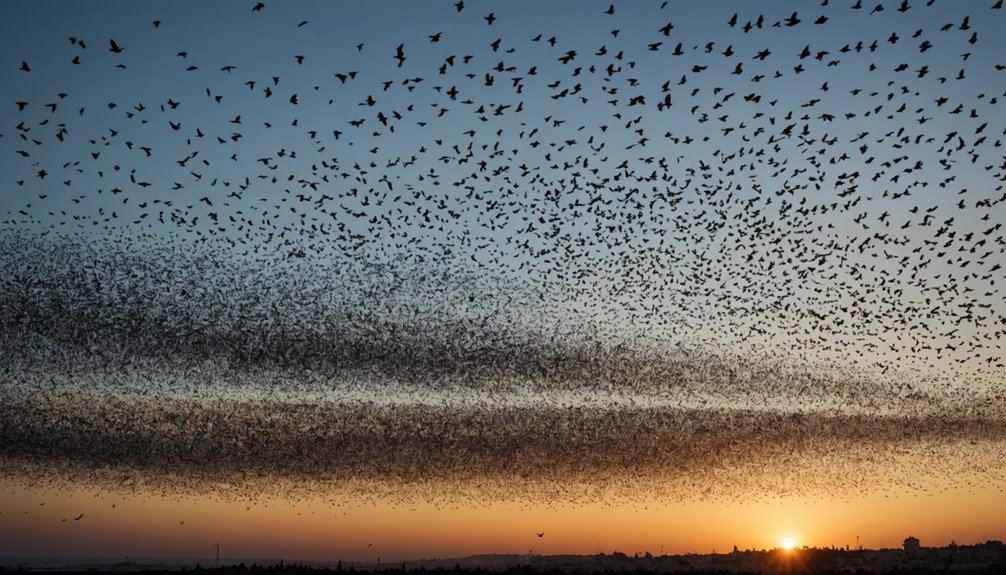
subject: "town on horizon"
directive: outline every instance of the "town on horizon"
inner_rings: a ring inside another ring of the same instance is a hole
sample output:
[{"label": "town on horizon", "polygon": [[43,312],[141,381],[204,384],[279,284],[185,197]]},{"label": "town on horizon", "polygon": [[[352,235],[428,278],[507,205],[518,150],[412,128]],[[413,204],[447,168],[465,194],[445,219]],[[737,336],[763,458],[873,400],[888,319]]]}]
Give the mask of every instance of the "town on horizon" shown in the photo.
[{"label": "town on horizon", "polygon": [[704,553],[692,552],[655,555],[647,551],[628,554],[619,550],[589,554],[535,554],[532,549],[526,554],[503,553],[475,554],[462,557],[414,559],[382,562],[379,557],[374,560],[292,561],[275,558],[157,558],[38,558],[0,557],[0,570],[73,573],[186,571],[253,572],[261,571],[372,572],[394,571],[399,572],[437,570],[492,572],[513,572],[517,571],[602,572],[633,570],[640,572],[710,571],[757,572],[775,568],[803,571],[854,571],[883,572],[907,568],[912,569],[997,570],[1006,569],[1006,542],[993,540],[971,544],[958,544],[954,541],[939,547],[925,547],[917,536],[909,535],[898,548],[880,548],[795,545],[792,538],[786,537],[780,546],[769,549],[740,549],[736,545],[729,551]]}]

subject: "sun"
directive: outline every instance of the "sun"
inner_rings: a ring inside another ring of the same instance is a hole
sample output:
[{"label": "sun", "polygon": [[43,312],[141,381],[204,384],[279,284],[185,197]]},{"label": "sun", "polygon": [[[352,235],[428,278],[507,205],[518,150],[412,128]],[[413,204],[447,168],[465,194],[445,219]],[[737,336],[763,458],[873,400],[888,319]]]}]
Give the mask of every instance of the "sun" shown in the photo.
[{"label": "sun", "polygon": [[796,543],[792,537],[787,536],[783,538],[781,544],[782,548],[788,551],[793,549],[796,547]]}]

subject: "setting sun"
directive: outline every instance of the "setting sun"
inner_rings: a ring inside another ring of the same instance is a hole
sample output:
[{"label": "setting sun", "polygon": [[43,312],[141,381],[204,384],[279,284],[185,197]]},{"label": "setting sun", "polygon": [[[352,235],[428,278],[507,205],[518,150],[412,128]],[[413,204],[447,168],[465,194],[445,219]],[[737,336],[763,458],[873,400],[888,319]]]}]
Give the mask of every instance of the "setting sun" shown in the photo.
[{"label": "setting sun", "polygon": [[783,537],[781,544],[783,549],[787,550],[791,550],[796,547],[796,543],[792,537]]}]

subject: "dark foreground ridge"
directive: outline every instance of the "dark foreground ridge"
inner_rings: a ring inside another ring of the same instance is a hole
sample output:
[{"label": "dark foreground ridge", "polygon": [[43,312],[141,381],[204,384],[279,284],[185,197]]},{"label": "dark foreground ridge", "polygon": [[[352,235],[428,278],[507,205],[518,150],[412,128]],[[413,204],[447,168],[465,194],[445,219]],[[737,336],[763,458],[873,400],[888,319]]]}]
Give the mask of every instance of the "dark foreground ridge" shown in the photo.
[{"label": "dark foreground ridge", "polygon": [[288,564],[281,560],[258,560],[207,568],[195,560],[181,561],[103,563],[99,560],[60,567],[43,566],[37,559],[12,564],[9,559],[0,558],[0,572],[54,572],[62,575],[79,574],[93,575],[131,573],[161,574],[196,573],[202,575],[292,574],[331,575],[365,574],[370,575],[416,574],[429,575],[547,575],[631,573],[641,575],[656,573],[916,573],[1006,573],[1006,545],[1001,541],[991,540],[978,544],[927,548],[907,545],[904,549],[801,548],[790,550],[735,550],[727,553],[669,555],[654,556],[650,554],[630,556],[617,551],[611,554],[581,555],[480,555],[461,558],[412,560],[403,562],[344,562],[328,563],[312,562]]}]

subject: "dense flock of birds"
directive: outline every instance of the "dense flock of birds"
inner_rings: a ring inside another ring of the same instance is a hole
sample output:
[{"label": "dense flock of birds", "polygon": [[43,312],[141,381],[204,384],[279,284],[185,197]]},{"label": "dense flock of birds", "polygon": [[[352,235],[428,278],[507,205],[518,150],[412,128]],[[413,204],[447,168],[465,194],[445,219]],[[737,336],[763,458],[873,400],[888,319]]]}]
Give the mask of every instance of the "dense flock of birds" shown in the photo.
[{"label": "dense flock of birds", "polygon": [[0,478],[9,482],[100,485],[110,489],[236,495],[325,493],[349,499],[552,502],[660,498],[732,499],[812,494],[844,497],[877,489],[915,492],[1003,485],[1006,397],[1004,265],[1006,60],[1001,50],[1002,2],[937,4],[932,0],[835,1],[684,8],[663,4],[563,5],[580,14],[573,27],[507,9],[459,2],[429,6],[432,27],[396,41],[382,34],[314,43],[317,15],[290,15],[270,3],[248,4],[221,33],[237,41],[274,28],[304,42],[250,44],[240,56],[185,36],[169,11],[142,25],[144,37],[175,34],[170,55],[113,25],[104,36],[59,38],[59,47],[19,55],[13,93],[36,96],[5,103],[0,134],[6,211],[0,220]]}]

